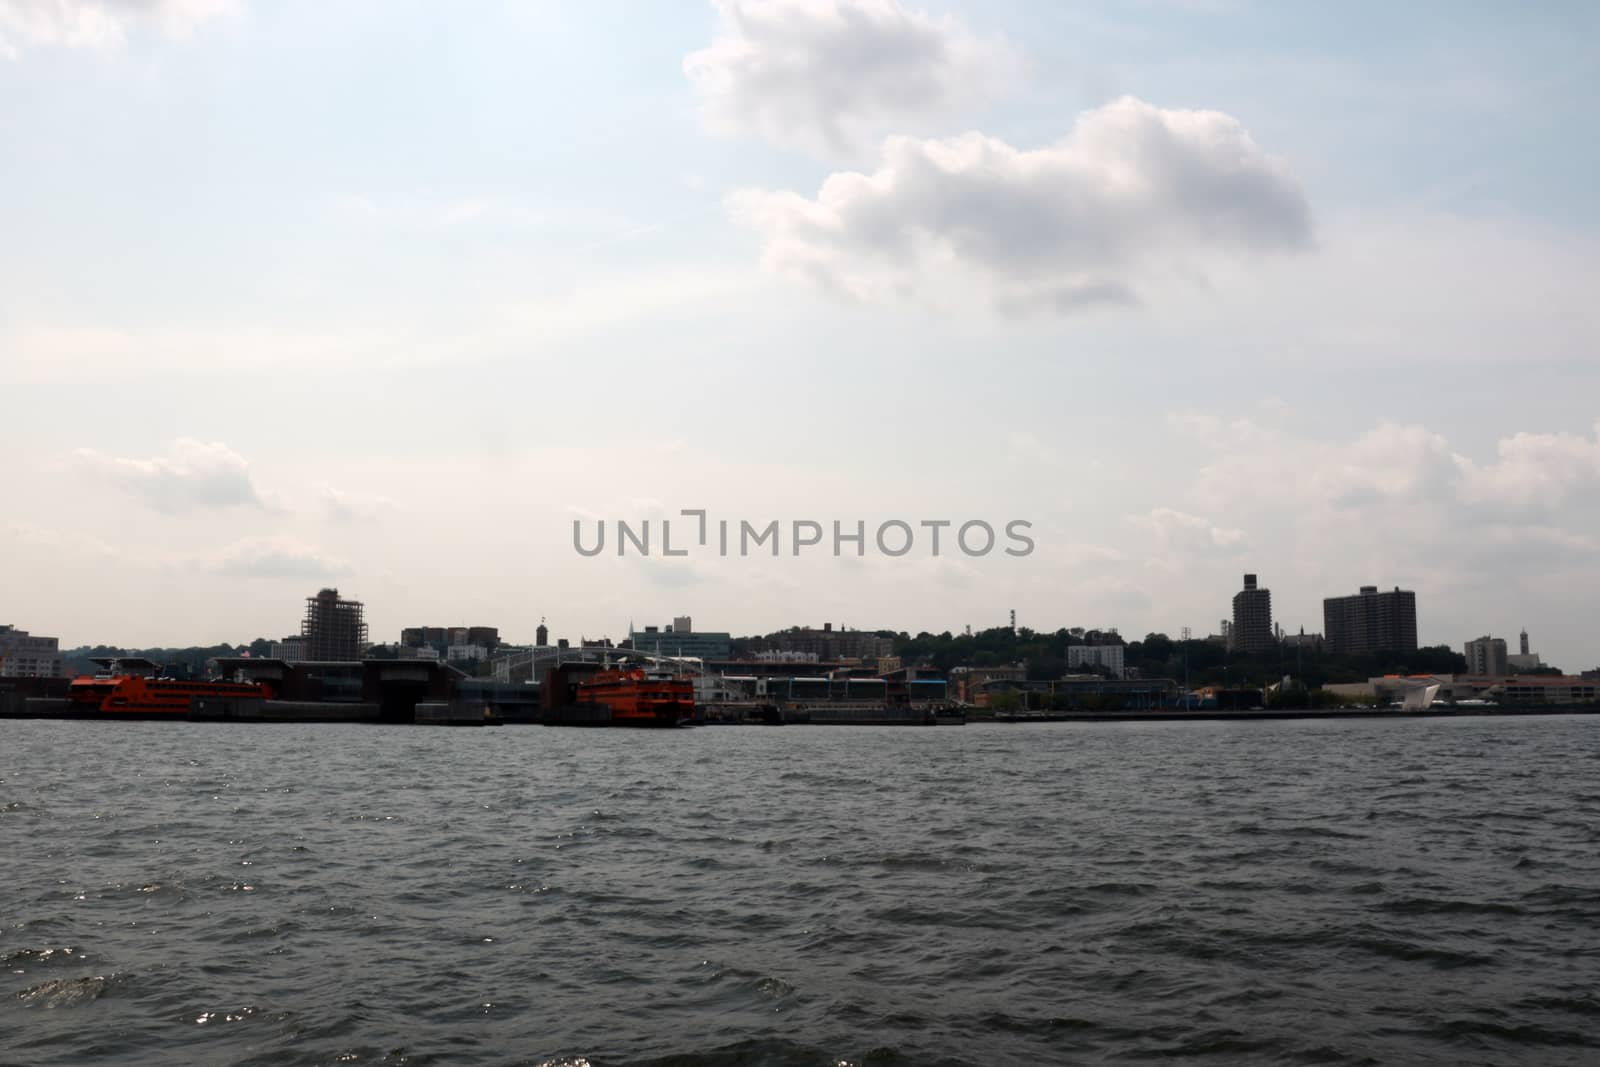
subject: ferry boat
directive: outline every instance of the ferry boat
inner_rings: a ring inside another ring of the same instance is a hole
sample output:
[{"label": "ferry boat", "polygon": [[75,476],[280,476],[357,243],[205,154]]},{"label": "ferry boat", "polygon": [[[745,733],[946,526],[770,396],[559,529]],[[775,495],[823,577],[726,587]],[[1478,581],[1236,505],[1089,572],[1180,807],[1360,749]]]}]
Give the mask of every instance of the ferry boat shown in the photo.
[{"label": "ferry boat", "polygon": [[688,679],[638,668],[605,670],[579,682],[576,688],[576,700],[581,705],[596,705],[609,710],[609,724],[616,726],[671,727],[691,725],[696,721],[693,682]]},{"label": "ferry boat", "polygon": [[81,675],[68,686],[68,699],[76,711],[114,715],[167,717],[188,715],[193,697],[271,697],[270,686],[227,682],[184,681],[158,677],[161,666],[148,660],[128,658],[106,658],[93,660],[103,669],[94,675]]}]

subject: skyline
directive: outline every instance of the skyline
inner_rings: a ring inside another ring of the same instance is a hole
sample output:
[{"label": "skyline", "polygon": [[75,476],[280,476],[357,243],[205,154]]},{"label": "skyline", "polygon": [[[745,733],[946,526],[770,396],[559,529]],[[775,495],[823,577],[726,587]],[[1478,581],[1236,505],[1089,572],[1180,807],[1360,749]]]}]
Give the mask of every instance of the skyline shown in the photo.
[{"label": "skyline", "polygon": [[[1530,631],[1545,660],[1577,672],[1600,662],[1589,603],[1600,590],[1600,311],[1588,293],[1600,263],[1599,148],[1585,137],[1600,13],[1577,3],[1514,13],[1439,4],[1318,11],[1247,3],[830,3],[484,6],[472,15],[378,5],[0,0],[1,129],[0,382],[13,408],[1,433],[8,622],[72,645],[111,639],[145,647],[287,635],[308,589],[330,584],[367,602],[374,633],[459,619],[530,636],[541,615],[574,639],[685,613],[720,631],[823,623],[918,632],[998,625],[1116,627],[1126,636],[1214,630],[1245,571],[1259,574],[1285,631],[1322,631],[1321,600],[1372,585],[1416,590],[1421,644]],[[670,518],[689,507],[734,517],[1027,519],[1037,548],[1024,558],[583,559],[571,547],[572,520]]]}]

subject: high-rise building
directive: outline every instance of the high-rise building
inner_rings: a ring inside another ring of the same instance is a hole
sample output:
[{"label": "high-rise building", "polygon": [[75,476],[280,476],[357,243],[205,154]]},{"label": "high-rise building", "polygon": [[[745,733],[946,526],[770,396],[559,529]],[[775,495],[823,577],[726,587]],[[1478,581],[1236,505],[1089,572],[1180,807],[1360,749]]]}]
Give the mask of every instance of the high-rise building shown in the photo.
[{"label": "high-rise building", "polygon": [[1230,648],[1234,651],[1249,653],[1269,651],[1275,646],[1272,618],[1270,590],[1258,587],[1256,574],[1244,574],[1244,588],[1233,596],[1233,609],[1232,624],[1230,628]]},{"label": "high-rise building", "polygon": [[52,678],[65,676],[64,661],[59,651],[59,638],[34,636],[11,625],[0,625],[0,677],[22,677]]},{"label": "high-rise building", "polygon": [[1338,654],[1359,654],[1391,651],[1412,652],[1418,648],[1415,601],[1415,592],[1398,589],[1380,593],[1375,586],[1362,586],[1358,595],[1324,598],[1324,631],[1329,651]]},{"label": "high-rise building", "polygon": [[360,660],[368,645],[368,629],[363,617],[364,607],[360,601],[341,600],[337,588],[325,588],[306,600],[306,609],[302,627],[303,654],[307,660],[317,662]]},{"label": "high-rise building", "polygon": [[1486,636],[1466,642],[1464,650],[1467,663],[1467,673],[1475,675],[1502,676],[1507,674],[1508,660],[1506,643],[1504,639]]}]

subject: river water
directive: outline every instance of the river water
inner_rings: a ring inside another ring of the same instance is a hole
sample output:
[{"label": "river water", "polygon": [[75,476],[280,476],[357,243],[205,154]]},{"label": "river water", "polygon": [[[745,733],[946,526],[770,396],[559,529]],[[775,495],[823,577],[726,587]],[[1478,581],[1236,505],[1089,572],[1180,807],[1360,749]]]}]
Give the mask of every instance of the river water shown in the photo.
[{"label": "river water", "polygon": [[0,721],[0,1063],[791,1065],[1027,1064],[1107,1061],[1318,1064],[1596,1064],[1600,1052],[1600,717],[1314,722],[982,725],[931,728],[713,727],[675,732]]}]

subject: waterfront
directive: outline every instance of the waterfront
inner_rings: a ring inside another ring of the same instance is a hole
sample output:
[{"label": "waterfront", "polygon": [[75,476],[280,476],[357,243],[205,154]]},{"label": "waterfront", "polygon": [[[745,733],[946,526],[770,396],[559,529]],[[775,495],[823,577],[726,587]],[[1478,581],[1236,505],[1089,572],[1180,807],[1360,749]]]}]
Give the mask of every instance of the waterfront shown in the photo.
[{"label": "waterfront", "polygon": [[1590,1063],[1599,1055],[1600,721],[1575,716],[1425,720],[970,725],[960,730],[430,731],[393,727],[0,721],[0,1063],[416,1063],[771,1064],[955,1064],[1194,1059],[1219,1063]]}]

